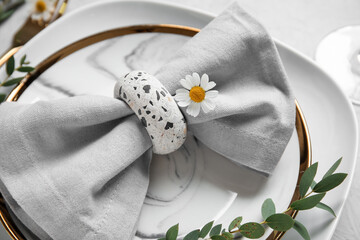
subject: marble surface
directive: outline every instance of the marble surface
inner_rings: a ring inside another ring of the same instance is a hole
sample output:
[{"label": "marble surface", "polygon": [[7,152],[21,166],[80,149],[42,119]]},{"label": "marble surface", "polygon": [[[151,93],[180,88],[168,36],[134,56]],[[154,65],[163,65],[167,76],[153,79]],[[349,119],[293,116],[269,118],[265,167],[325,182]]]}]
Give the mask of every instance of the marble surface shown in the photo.
[{"label": "marble surface", "polygon": [[[313,57],[316,46],[323,36],[335,29],[345,25],[360,24],[360,2],[355,0],[338,1],[334,0],[321,0],[317,1],[303,0],[280,1],[276,0],[241,0],[245,9],[258,18],[267,28],[273,36],[309,56]],[[357,239],[360,234],[359,225],[356,221],[360,213],[357,203],[360,198],[360,167],[358,163],[349,197],[339,223],[332,239],[339,240]],[[177,180],[176,184],[168,186],[175,191],[171,191],[166,196],[159,196],[155,186],[151,186],[146,204],[150,206],[154,204],[155,199],[162,204],[178,195],[183,187],[191,185],[189,180],[193,175],[187,173],[204,172],[201,160],[194,165],[183,165],[179,174],[183,177]],[[100,64],[102,57],[106,57],[106,51],[110,51],[117,44],[121,44],[121,41],[107,41],[99,48],[94,47],[92,54],[88,56],[88,60],[94,69],[94,80],[98,75],[105,76],[104,81],[113,82],[117,75],[129,69],[117,69],[115,73],[110,71]],[[29,10],[29,5],[25,5],[20,9],[8,20],[0,26],[0,53],[4,52],[10,45],[12,35],[25,19]],[[64,84],[56,85],[56,80],[51,83],[45,81],[48,72],[31,87],[37,87],[40,93],[38,98],[46,98],[51,88],[50,95],[57,97],[71,96],[81,94],[86,94],[83,89],[69,89]],[[173,2],[201,9],[217,14],[231,2],[227,0],[167,0]],[[130,68],[142,69],[134,59],[140,50],[128,53],[124,60]],[[167,160],[160,157],[154,162],[160,164],[159,168],[170,168],[177,162],[175,157]],[[69,11],[94,1],[84,0],[69,1]],[[152,35],[152,44],[163,44],[169,41],[164,41],[160,35]],[[176,176],[156,174],[159,180],[153,180],[154,184],[158,181],[170,178],[176,180]],[[233,202],[234,195],[230,193],[224,193],[223,197]],[[149,234],[146,229],[140,226],[138,236]],[[109,89],[105,87],[98,90],[104,95],[111,90],[110,84]],[[87,84],[96,86],[97,82],[91,79],[87,79]],[[360,106],[354,106],[359,120],[360,117]],[[67,67],[65,62],[56,67]],[[200,180],[196,180],[191,184],[199,184]],[[0,239],[9,239],[4,234]],[[86,54],[81,50],[77,55]],[[141,39],[143,45],[135,49],[140,49],[145,43]],[[182,44],[180,39],[175,44]],[[133,41],[134,46],[140,42]],[[78,66],[80,72],[83,66]],[[67,84],[71,85],[70,79]],[[140,64],[147,64],[145,61]]]}]

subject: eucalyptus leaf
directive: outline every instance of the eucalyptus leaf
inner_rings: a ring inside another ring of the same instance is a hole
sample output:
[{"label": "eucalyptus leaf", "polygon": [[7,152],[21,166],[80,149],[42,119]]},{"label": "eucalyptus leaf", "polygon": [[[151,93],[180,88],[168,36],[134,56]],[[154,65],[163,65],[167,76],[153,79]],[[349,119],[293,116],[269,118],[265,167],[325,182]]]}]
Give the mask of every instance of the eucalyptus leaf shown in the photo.
[{"label": "eucalyptus leaf", "polygon": [[178,236],[179,224],[177,224],[173,226],[167,231],[166,236],[166,240],[176,240],[177,236]]},{"label": "eucalyptus leaf", "polygon": [[26,0],[15,0],[11,1],[7,0],[1,0],[0,2],[2,1],[7,3],[3,6],[2,10],[0,6],[0,12],[1,10],[6,11],[11,9],[15,9],[22,5],[25,1]]},{"label": "eucalyptus leaf", "polygon": [[310,236],[307,230],[303,224],[302,224],[296,220],[294,220],[294,223],[293,228],[304,238],[302,239],[309,240],[310,240]]},{"label": "eucalyptus leaf", "polygon": [[7,19],[8,18],[14,13],[15,9],[10,9],[12,10],[9,10],[5,12],[0,13],[0,23]]},{"label": "eucalyptus leaf", "polygon": [[200,235],[200,230],[198,229],[196,230],[195,230],[189,233],[185,236],[183,240],[198,240],[198,239]]},{"label": "eucalyptus leaf", "polygon": [[279,231],[286,231],[293,227],[294,221],[289,215],[282,213],[277,213],[279,214],[274,214],[268,217],[265,221],[268,226],[273,229]]},{"label": "eucalyptus leaf", "polygon": [[250,223],[246,223],[241,226],[240,229],[241,234],[246,237],[252,239],[256,239],[261,237],[264,235],[265,231],[264,227],[258,223],[254,222],[248,222]]},{"label": "eucalyptus leaf", "polygon": [[312,188],[310,189],[313,189],[317,183],[317,182],[313,180],[310,187]]},{"label": "eucalyptus leaf", "polygon": [[20,63],[20,65],[23,65],[25,62],[26,58],[26,54],[21,58]]},{"label": "eucalyptus leaf", "polygon": [[270,216],[276,213],[276,210],[275,205],[272,199],[270,198],[267,199],[263,202],[261,211],[262,213],[263,219],[267,219]]},{"label": "eucalyptus leaf", "polygon": [[334,174],[329,176],[323,179],[318,183],[315,186],[313,190],[313,191],[317,193],[321,193],[326,192],[336,187],[342,183],[345,179],[347,176],[347,174],[343,173],[336,173]]},{"label": "eucalyptus leaf", "polygon": [[211,239],[214,240],[225,240],[227,239],[223,236],[219,235],[215,235],[211,236]]},{"label": "eucalyptus leaf", "polygon": [[323,177],[323,179],[333,174],[336,170],[340,164],[342,160],[342,157],[338,159],[332,166],[325,174]]},{"label": "eucalyptus leaf", "polygon": [[8,76],[12,75],[13,71],[14,73],[15,65],[15,61],[13,56],[11,56],[7,62],[6,65],[6,72]]},{"label": "eucalyptus leaf", "polygon": [[214,222],[215,221],[212,221],[208,223],[201,229],[200,233],[200,237],[202,238],[205,238],[206,236],[210,231]]},{"label": "eucalyptus leaf", "polygon": [[18,7],[24,3],[26,1],[24,0],[18,0],[16,1],[11,1],[6,4],[3,9],[0,6],[0,23],[2,22],[12,15],[16,9]]},{"label": "eucalyptus leaf", "polygon": [[329,212],[330,213],[335,217],[336,217],[336,215],[332,208],[325,204],[321,202],[317,204],[316,207],[324,210]]},{"label": "eucalyptus leaf", "polygon": [[241,224],[243,218],[242,217],[238,217],[234,219],[230,224],[228,228],[228,231],[230,231],[234,229],[234,228],[238,228]]},{"label": "eucalyptus leaf", "polygon": [[313,164],[307,169],[306,170],[302,176],[300,181],[299,190],[301,198],[303,198],[306,194],[313,181],[317,171],[318,165],[317,161],[316,163]]},{"label": "eucalyptus leaf", "polygon": [[5,94],[0,94],[0,103],[4,101],[5,100],[6,96]]},{"label": "eucalyptus leaf", "polygon": [[225,240],[230,240],[234,238],[233,234],[232,234],[228,232],[224,232],[223,234],[222,232],[222,236],[223,236],[227,239]]},{"label": "eucalyptus leaf", "polygon": [[9,80],[4,83],[3,82],[3,86],[11,86],[19,83],[24,77],[20,77],[18,78],[14,78]]},{"label": "eucalyptus leaf", "polygon": [[217,224],[219,225],[214,226],[211,230],[209,235],[210,237],[215,235],[219,235],[222,228],[222,224]]},{"label": "eucalyptus leaf", "polygon": [[20,72],[26,72],[27,73],[33,71],[35,68],[28,66],[22,66],[24,67],[19,67],[17,70]]},{"label": "eucalyptus leaf", "polygon": [[317,194],[306,198],[304,199],[298,200],[294,202],[291,204],[291,208],[295,210],[306,210],[310,209],[314,207],[322,200],[325,195],[325,193],[320,193],[322,194]]}]

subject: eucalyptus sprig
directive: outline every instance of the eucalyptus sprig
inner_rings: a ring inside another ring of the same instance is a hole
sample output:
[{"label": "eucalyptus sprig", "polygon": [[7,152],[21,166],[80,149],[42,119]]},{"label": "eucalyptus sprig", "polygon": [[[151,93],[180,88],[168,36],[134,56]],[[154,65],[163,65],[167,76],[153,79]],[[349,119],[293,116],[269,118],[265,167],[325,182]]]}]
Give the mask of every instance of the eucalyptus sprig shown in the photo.
[{"label": "eucalyptus sprig", "polygon": [[[267,226],[276,231],[284,232],[292,228],[296,230],[305,240],[310,240],[310,236],[306,228],[303,224],[286,214],[288,212],[292,210],[302,211],[316,207],[327,211],[336,217],[335,213],[332,208],[321,202],[327,192],[338,186],[343,182],[347,175],[344,173],[334,173],[342,161],[340,157],[332,166],[317,184],[314,180],[318,166],[317,162],[311,165],[303,174],[301,178],[299,187],[300,199],[292,203],[289,208],[282,212],[276,214],[276,208],[272,199],[268,198],[263,202],[261,210],[263,221],[259,223],[255,222],[249,222],[242,224],[243,217],[236,217],[230,224],[226,230],[221,224],[213,226],[214,221],[209,222],[203,227],[190,232],[182,240],[196,240],[200,239],[213,240],[229,240],[234,239],[236,233],[248,238],[253,239],[258,239],[264,235],[266,226]],[[179,224],[176,224],[167,231],[164,237],[158,240],[176,240],[178,236]]]},{"label": "eucalyptus sprig", "polygon": [[[13,56],[11,56],[9,60],[6,63],[6,71],[7,77],[0,83],[0,87],[6,86],[6,87],[14,85],[19,83],[25,76],[14,78],[11,77],[14,72],[28,73],[34,70],[34,68],[30,66],[27,66],[31,63],[28,61],[26,61],[26,55],[25,55],[20,59],[19,64],[19,66],[15,68],[15,60]],[[0,103],[4,101],[6,97],[6,94],[1,94],[0,92]]]},{"label": "eucalyptus sprig", "polygon": [[18,7],[25,3],[25,0],[19,0],[13,1],[5,0],[1,2],[0,3],[0,23],[1,23],[10,17],[15,11]]}]

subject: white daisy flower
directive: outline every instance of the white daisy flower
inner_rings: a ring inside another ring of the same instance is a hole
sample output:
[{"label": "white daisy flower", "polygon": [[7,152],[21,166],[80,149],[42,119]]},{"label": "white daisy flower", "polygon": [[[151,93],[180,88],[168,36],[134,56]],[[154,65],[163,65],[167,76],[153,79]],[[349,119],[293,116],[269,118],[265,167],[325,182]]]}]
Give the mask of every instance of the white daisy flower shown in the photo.
[{"label": "white daisy flower", "polygon": [[191,75],[186,75],[185,79],[181,79],[180,83],[184,88],[176,90],[175,100],[178,101],[178,105],[181,107],[187,107],[186,112],[190,115],[194,117],[198,116],[200,112],[200,108],[206,113],[207,113],[215,108],[214,100],[218,94],[218,90],[209,90],[216,86],[216,83],[212,81],[209,82],[209,77],[207,74],[203,74],[201,78],[198,73],[194,73]]},{"label": "white daisy flower", "polygon": [[31,19],[36,21],[37,20],[41,20],[46,21],[50,20],[51,17],[55,9],[55,1],[53,0],[31,0],[32,5],[33,3],[33,8],[31,16]]}]

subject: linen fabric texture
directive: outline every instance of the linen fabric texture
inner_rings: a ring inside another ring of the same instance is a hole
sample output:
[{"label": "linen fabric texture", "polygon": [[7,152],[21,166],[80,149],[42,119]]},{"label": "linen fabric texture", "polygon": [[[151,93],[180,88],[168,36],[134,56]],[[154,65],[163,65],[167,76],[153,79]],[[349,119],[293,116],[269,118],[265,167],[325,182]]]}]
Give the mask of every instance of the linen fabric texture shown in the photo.
[{"label": "linen fabric texture", "polygon": [[[120,100],[99,96],[78,96],[54,101],[41,101],[31,104],[8,102],[0,105],[0,190],[14,214],[33,234],[42,239],[132,239],[136,231],[137,222],[146,193],[149,181],[148,170],[152,154],[150,139],[144,127],[126,104]],[[295,121],[295,109],[294,98],[276,48],[273,41],[262,26],[239,7],[239,3],[234,3],[182,47],[167,64],[154,74],[164,85],[172,95],[180,87],[179,80],[189,74],[196,72],[200,74],[207,73],[212,81],[217,83],[215,89],[219,91],[215,110],[206,114],[202,112],[195,118],[190,116],[182,109],[190,131],[201,141],[210,148],[237,163],[265,175],[272,173],[283,153],[293,132]]]}]

